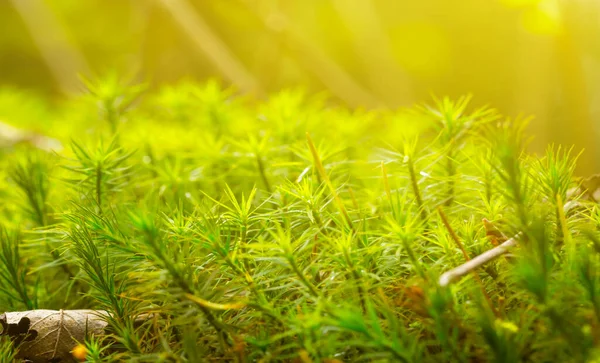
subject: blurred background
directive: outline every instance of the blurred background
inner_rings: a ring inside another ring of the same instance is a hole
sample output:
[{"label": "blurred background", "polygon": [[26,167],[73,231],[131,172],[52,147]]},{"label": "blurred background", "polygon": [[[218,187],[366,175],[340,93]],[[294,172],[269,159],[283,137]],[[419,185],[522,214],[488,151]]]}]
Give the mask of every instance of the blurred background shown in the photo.
[{"label": "blurred background", "polygon": [[[531,145],[532,151],[542,151],[549,142],[575,146],[575,150],[586,149],[580,160],[580,172],[588,174],[600,172],[600,147],[597,142],[600,129],[600,0],[370,0],[11,0],[0,0],[0,89],[2,93],[26,92],[49,104],[83,91],[78,73],[92,77],[112,70],[140,81],[148,80],[154,88],[184,80],[203,80],[217,78],[243,92],[262,97],[280,89],[301,87],[310,92],[327,92],[338,102],[352,107],[396,109],[431,100],[431,95],[457,97],[471,92],[474,105],[490,104],[507,116],[534,115],[529,127],[534,139]],[[6,118],[0,101],[0,119]]]}]

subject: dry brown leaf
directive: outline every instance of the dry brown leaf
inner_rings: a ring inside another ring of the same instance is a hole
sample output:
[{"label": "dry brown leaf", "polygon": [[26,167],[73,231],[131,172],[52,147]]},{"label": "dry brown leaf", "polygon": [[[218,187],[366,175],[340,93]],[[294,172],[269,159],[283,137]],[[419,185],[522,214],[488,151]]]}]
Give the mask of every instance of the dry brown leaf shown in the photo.
[{"label": "dry brown leaf", "polygon": [[509,239],[494,225],[494,224],[487,219],[483,217],[482,221],[484,225],[486,233],[486,235],[492,244],[492,245],[497,246]]},{"label": "dry brown leaf", "polygon": [[89,335],[103,335],[107,324],[104,318],[108,315],[105,311],[91,310],[32,310],[20,312],[6,312],[0,316],[0,323],[3,329],[0,335],[8,335],[19,349],[17,357],[34,363],[55,362],[73,362],[71,351],[79,342],[83,342]]},{"label": "dry brown leaf", "polygon": [[429,314],[427,310],[428,303],[427,298],[424,291],[419,285],[415,285],[398,286],[396,289],[400,291],[401,295],[395,299],[395,303],[399,306],[403,307],[421,316],[425,317],[429,317]]}]

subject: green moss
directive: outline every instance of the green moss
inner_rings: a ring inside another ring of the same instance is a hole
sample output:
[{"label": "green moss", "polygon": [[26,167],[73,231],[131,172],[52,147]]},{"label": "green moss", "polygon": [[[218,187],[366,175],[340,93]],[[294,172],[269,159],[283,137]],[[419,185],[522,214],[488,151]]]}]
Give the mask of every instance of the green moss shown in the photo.
[{"label": "green moss", "polygon": [[[68,146],[51,154],[21,144],[1,149],[0,305],[3,310],[96,308],[109,310],[112,337],[87,342],[93,360],[190,361],[217,359],[248,361],[427,361],[567,361],[593,359],[599,334],[598,213],[595,203],[582,201],[564,214],[561,205],[574,185],[574,158],[570,150],[553,146],[542,159],[525,154],[524,121],[506,119],[491,108],[471,108],[469,98],[436,100],[434,105],[393,112],[343,109],[321,97],[313,98],[299,92],[281,92],[264,101],[249,100],[212,82],[202,85],[188,83],[140,96],[144,87],[123,87],[113,78],[88,83],[89,95],[42,108],[3,113],[38,117],[39,128]],[[524,232],[513,257],[498,259],[448,288],[436,285],[440,274],[493,247],[481,219],[486,218],[508,236]],[[146,313],[154,314],[140,326],[135,318]]]}]

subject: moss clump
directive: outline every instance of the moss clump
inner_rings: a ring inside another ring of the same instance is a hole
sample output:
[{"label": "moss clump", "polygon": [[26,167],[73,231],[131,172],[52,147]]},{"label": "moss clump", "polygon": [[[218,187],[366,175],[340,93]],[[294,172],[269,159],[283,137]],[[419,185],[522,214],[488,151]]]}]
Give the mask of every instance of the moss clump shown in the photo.
[{"label": "moss clump", "polygon": [[[60,139],[66,147],[58,153],[46,153],[21,144],[1,150],[0,306],[7,311],[34,309],[103,309],[109,311],[110,336],[87,341],[89,361],[198,361],[208,360],[333,362],[338,361],[581,361],[594,359],[600,330],[598,206],[572,195],[575,154],[560,147],[550,147],[543,158],[524,154],[523,121],[506,119],[490,108],[470,108],[469,98],[436,100],[433,105],[395,112],[348,110],[298,92],[282,92],[261,103],[242,98],[215,84],[185,84],[140,96],[142,87],[124,88],[111,80],[89,83],[90,94],[30,113],[39,117],[35,130]],[[438,286],[438,275],[493,247],[497,236],[511,236],[520,232],[519,248],[448,287]],[[10,354],[11,342],[3,341],[0,351]],[[27,109],[12,113],[26,119]],[[489,224],[494,225],[496,237],[490,237]],[[21,102],[0,102],[17,108]],[[140,325],[138,316],[152,316]]]}]

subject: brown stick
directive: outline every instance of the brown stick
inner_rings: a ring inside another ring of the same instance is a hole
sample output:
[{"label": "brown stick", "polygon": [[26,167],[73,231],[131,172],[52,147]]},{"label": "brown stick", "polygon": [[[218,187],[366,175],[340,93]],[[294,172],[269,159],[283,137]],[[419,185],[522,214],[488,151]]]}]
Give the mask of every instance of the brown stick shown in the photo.
[{"label": "brown stick", "polygon": [[504,254],[509,251],[509,249],[515,246],[518,242],[519,233],[515,237],[511,238],[498,246],[479,255],[465,263],[457,267],[442,274],[439,279],[439,285],[443,287],[447,286],[456,281],[465,275],[485,264]]},{"label": "brown stick", "polygon": [[[522,232],[519,232],[518,234],[496,247],[481,254],[469,261],[442,274],[439,279],[439,285],[443,287],[447,286],[456,281],[465,275],[485,264],[506,253],[517,244]],[[585,193],[588,193],[592,188],[586,186],[585,183],[568,191],[567,198],[575,198],[575,200],[571,200],[565,204],[558,197],[558,203],[563,205],[563,211],[567,211],[575,205],[577,205],[576,199],[580,197],[582,199],[590,199],[589,197],[585,198]],[[592,194],[599,190],[600,190],[594,184]],[[587,179],[590,180],[597,177],[595,175]],[[592,197],[591,200],[595,201]]]},{"label": "brown stick", "polygon": [[[454,230],[451,226],[446,216],[441,207],[438,207],[438,212],[441,218],[443,223],[447,229],[453,239],[462,252],[464,257],[467,262],[461,266],[463,266],[472,261],[465,249],[458,236]],[[481,291],[487,302],[491,310],[498,316],[498,313],[485,289],[485,287],[481,279],[477,273],[473,269],[472,271],[474,276],[476,280],[480,287]]]}]

